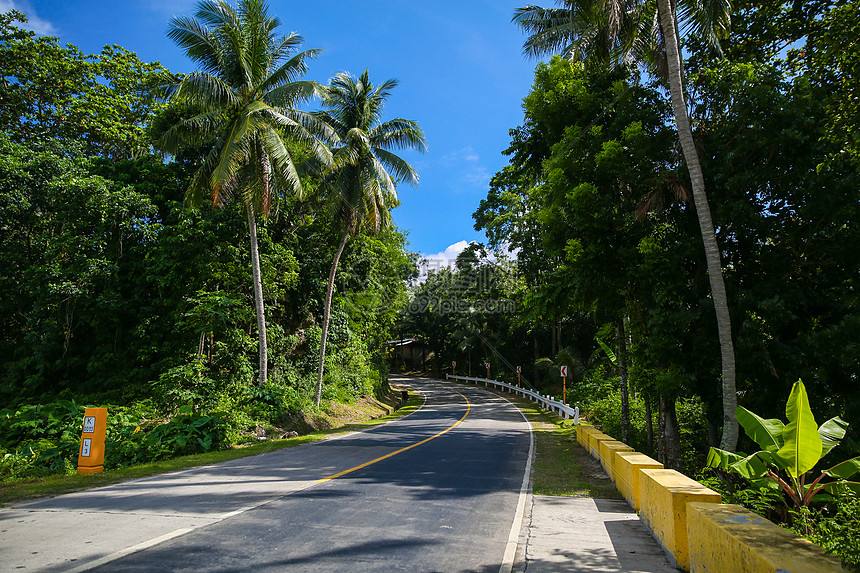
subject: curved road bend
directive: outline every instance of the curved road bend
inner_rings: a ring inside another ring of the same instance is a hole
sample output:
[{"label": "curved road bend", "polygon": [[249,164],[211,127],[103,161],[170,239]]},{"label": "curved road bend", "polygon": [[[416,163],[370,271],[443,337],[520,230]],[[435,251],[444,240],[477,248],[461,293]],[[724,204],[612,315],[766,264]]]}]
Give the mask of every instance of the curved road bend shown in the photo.
[{"label": "curved road bend", "polygon": [[0,553],[10,570],[23,565],[27,571],[200,571],[225,572],[255,571],[497,571],[511,552],[509,543],[530,448],[530,428],[517,409],[505,400],[482,390],[411,378],[391,378],[423,392],[426,402],[416,413],[370,430],[259,456],[54,498],[0,511]]}]

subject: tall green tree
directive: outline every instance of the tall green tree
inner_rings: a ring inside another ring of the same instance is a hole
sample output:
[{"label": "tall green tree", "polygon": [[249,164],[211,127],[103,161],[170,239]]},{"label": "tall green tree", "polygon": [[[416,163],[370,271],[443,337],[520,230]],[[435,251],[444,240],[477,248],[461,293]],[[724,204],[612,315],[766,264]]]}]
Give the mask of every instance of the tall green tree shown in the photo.
[{"label": "tall green tree", "polygon": [[737,406],[735,360],[730,316],[720,254],[698,154],[694,142],[683,82],[684,70],[681,54],[679,28],[685,28],[696,36],[706,38],[718,52],[718,38],[727,31],[730,21],[730,4],[724,0],[711,0],[701,3],[685,0],[676,4],[668,0],[640,0],[630,3],[618,1],[598,2],[591,0],[560,0],[561,8],[544,8],[530,4],[515,11],[514,22],[529,35],[524,44],[524,52],[532,57],[557,52],[572,60],[602,60],[615,65],[638,60],[659,76],[667,79],[682,151],[686,162],[704,247],[719,336],[722,367],[723,432],[721,443],[722,449],[735,450],[739,429],[733,414]]},{"label": "tall green tree", "polygon": [[366,228],[375,234],[390,224],[390,209],[397,205],[395,180],[417,185],[419,176],[412,166],[392,151],[410,148],[425,152],[426,144],[423,132],[415,121],[399,118],[383,121],[382,116],[385,102],[398,82],[392,79],[374,87],[366,70],[358,79],[344,72],[334,76],[324,91],[323,99],[326,110],[319,114],[319,118],[332,128],[336,137],[333,155],[333,169],[324,182],[331,194],[332,206],[341,234],[329,275],[325,300],[315,405],[319,406],[321,400],[327,338],[332,298],[337,268],[348,238]]},{"label": "tall green tree", "polygon": [[266,3],[261,0],[242,0],[236,8],[223,1],[208,0],[199,3],[194,17],[175,17],[170,22],[167,35],[200,67],[200,71],[188,75],[178,85],[172,98],[175,102],[199,108],[202,112],[180,121],[165,132],[160,141],[163,150],[175,153],[185,146],[207,144],[212,148],[192,177],[186,193],[186,204],[198,206],[209,200],[215,206],[222,207],[237,198],[245,209],[249,229],[254,299],[259,341],[259,384],[266,383],[268,363],[265,314],[257,235],[257,215],[268,216],[282,193],[302,194],[302,184],[294,155],[295,142],[305,145],[320,162],[330,163],[329,149],[313,134],[318,133],[337,141],[337,136],[310,114],[296,108],[316,92],[316,83],[297,79],[307,72],[307,60],[316,56],[319,50],[297,51],[303,39],[294,32],[283,36],[276,33],[281,21],[270,14]]},{"label": "tall green tree", "polygon": [[0,15],[0,69],[4,70],[0,83],[0,128],[14,141],[23,143],[56,139],[72,143],[76,151],[117,161],[145,155],[150,150],[146,135],[146,126],[164,106],[163,85],[177,81],[177,77],[157,63],[145,63],[136,54],[118,46],[105,46],[100,54],[86,54],[73,45],[61,46],[57,37],[38,36],[33,32],[16,27],[14,23],[26,21],[26,16],[15,10]]}]

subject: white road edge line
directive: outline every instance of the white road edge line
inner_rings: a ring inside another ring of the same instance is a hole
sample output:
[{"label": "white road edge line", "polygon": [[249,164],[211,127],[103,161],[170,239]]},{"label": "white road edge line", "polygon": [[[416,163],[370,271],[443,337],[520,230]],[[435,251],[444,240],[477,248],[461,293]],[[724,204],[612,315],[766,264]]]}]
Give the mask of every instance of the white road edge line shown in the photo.
[{"label": "white road edge line", "polygon": [[125,556],[159,544],[192,531],[193,528],[182,528],[153,539],[149,540],[98,559],[81,565],[66,572],[68,573],[80,573],[113,561]]},{"label": "white road edge line", "polygon": [[498,573],[511,573],[514,565],[525,509],[526,501],[529,497],[531,486],[530,480],[532,464],[534,456],[535,444],[533,429],[531,424],[528,420],[523,412],[514,404],[504,396],[499,396],[507,401],[521,414],[529,429],[529,451],[518,501],[515,515],[506,547],[502,563]]}]

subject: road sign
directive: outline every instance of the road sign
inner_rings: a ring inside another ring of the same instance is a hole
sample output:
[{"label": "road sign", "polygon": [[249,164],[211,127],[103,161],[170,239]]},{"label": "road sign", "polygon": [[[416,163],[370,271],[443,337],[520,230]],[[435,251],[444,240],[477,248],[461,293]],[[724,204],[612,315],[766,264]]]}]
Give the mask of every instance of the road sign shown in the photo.
[{"label": "road sign", "polygon": [[560,375],[563,377],[567,377],[568,373],[568,368],[566,365],[560,367]]},{"label": "road sign", "polygon": [[518,374],[521,374],[522,370],[522,368],[523,367],[519,366],[518,365],[516,369]]},{"label": "road sign", "polygon": [[456,361],[452,361],[452,367],[455,368],[456,366]]}]

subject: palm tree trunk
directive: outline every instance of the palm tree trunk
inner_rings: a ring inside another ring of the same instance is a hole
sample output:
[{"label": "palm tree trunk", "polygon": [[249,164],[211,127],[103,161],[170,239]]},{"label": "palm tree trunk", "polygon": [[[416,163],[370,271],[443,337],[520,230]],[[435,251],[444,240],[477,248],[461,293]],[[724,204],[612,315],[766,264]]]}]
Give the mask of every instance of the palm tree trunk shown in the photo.
[{"label": "palm tree trunk", "polygon": [[704,245],[711,291],[715,309],[720,347],[722,370],[723,431],[720,448],[730,451],[736,450],[739,431],[739,426],[734,414],[737,407],[737,397],[734,353],[731,330],[731,322],[724,280],[722,273],[720,251],[717,243],[704,183],[703,174],[694,142],[682,86],[682,64],[679,50],[675,15],[669,0],[658,0],[661,26],[666,44],[671,100],[683,153],[691,180],[694,202]]},{"label": "palm tree trunk", "polygon": [[321,401],[322,383],[323,379],[328,330],[330,315],[331,302],[333,293],[334,283],[338,265],[348,237],[348,231],[344,231],[343,235],[339,244],[330,272],[326,293],[322,331],[319,367],[315,398],[315,406],[319,408]]},{"label": "palm tree trunk", "polygon": [[251,246],[251,255],[254,301],[258,330],[259,364],[259,374],[258,385],[264,385],[267,380],[267,342],[265,316],[261,276],[256,223],[253,204],[249,202],[246,206]]}]

